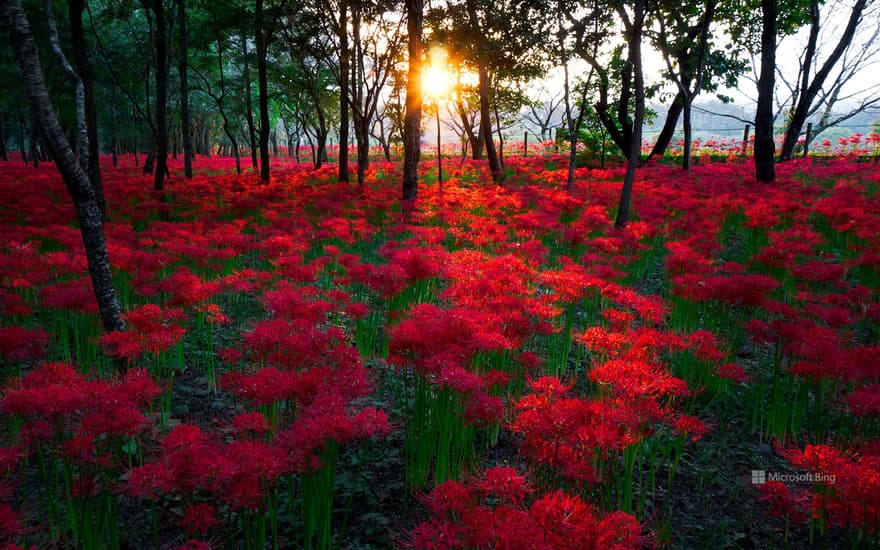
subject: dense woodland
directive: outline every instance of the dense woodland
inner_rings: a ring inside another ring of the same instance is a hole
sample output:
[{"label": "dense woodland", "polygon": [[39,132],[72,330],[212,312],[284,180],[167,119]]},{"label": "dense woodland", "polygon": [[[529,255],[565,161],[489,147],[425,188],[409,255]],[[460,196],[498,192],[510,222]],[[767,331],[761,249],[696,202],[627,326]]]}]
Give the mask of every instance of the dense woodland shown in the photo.
[{"label": "dense woodland", "polygon": [[[599,1],[147,0],[0,0],[0,388],[0,543],[9,548],[415,548],[877,547],[880,524],[880,261],[879,128],[831,142],[822,133],[878,111],[880,87],[867,76],[880,55],[880,4],[873,0]],[[753,117],[718,113],[745,127],[741,140],[695,140],[693,120],[701,98],[730,103],[730,89],[755,98]],[[782,483],[772,472],[816,473],[809,484]],[[654,140],[642,138],[649,121],[660,129]]]}]

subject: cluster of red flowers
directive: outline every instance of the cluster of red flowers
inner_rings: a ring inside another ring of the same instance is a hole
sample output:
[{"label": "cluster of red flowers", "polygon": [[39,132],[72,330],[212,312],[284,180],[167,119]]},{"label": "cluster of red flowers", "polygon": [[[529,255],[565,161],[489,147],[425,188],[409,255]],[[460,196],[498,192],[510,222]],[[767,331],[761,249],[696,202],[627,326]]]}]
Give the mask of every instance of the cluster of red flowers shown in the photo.
[{"label": "cluster of red flowers", "polygon": [[510,466],[487,468],[481,475],[462,481],[447,481],[436,487],[422,499],[432,518],[418,525],[412,533],[412,544],[418,550],[435,550],[476,548],[537,549],[606,549],[623,550],[643,547],[648,540],[634,516],[618,511],[602,515],[594,507],[577,496],[559,490],[547,492],[533,500],[527,497],[534,492],[525,477]]},{"label": "cluster of red flowers", "polygon": [[185,328],[180,324],[184,316],[182,309],[174,308],[165,310],[154,304],[147,304],[127,313],[124,318],[129,326],[129,330],[122,332],[112,332],[101,336],[101,343],[111,356],[131,361],[144,354],[158,354],[169,349],[179,342],[186,332]]}]

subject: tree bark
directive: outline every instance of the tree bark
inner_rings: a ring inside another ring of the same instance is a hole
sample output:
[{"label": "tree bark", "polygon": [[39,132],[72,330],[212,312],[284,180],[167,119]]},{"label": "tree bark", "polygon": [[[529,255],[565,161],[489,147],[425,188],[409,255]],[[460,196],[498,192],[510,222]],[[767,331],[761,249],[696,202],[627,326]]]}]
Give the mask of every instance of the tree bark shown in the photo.
[{"label": "tree bark", "polygon": [[103,227],[102,217],[91,181],[79,165],[58,121],[45,83],[37,49],[35,45],[27,17],[20,0],[3,0],[2,5],[2,14],[8,30],[28,102],[60,172],[76,209],[91,279],[104,329],[109,332],[124,330],[125,326],[113,286]]},{"label": "tree bark", "polygon": [[0,109],[0,158],[4,161],[8,161],[8,152],[5,133],[6,130],[5,125],[5,112]]},{"label": "tree bark", "polygon": [[758,83],[758,92],[757,107],[755,119],[755,133],[754,156],[757,181],[770,182],[775,181],[775,146],[773,134],[773,98],[775,78],[776,30],[777,7],[776,0],[762,0],[761,68]]},{"label": "tree bark", "polygon": [[[634,82],[635,109],[631,129],[629,133],[630,138],[629,149],[627,156],[627,168],[624,178],[618,210],[614,225],[618,229],[622,229],[629,220],[634,180],[640,156],[642,123],[644,118],[645,106],[645,98],[644,81],[642,68],[641,41],[645,16],[646,0],[638,0],[633,3],[634,17],[627,30],[629,53],[629,62],[633,70]],[[626,21],[625,12],[621,9],[621,16]]]},{"label": "tree bark", "polygon": [[260,164],[260,174],[261,182],[268,183],[270,179],[270,170],[269,141],[270,123],[268,109],[267,55],[268,41],[263,19],[264,12],[263,8],[264,4],[263,0],[256,0],[256,39],[258,82],[258,102],[260,122],[259,134]]},{"label": "tree bark", "polygon": [[348,4],[347,0],[340,0],[339,22],[337,30],[339,43],[340,124],[339,130],[338,182],[349,182],[348,151],[350,117],[349,108],[349,83],[350,61],[348,41]]},{"label": "tree bark", "polygon": [[250,150],[253,169],[257,169],[258,165],[257,150],[257,143],[253,113],[253,108],[250,77],[249,70],[247,40],[243,30],[240,37],[242,48],[243,70],[242,74],[244,82],[245,92],[245,114],[250,140]]},{"label": "tree bark", "polygon": [[403,200],[416,199],[418,191],[418,166],[420,155],[421,121],[421,113],[423,101],[423,95],[421,83],[421,76],[423,52],[422,34],[424,0],[406,0],[406,8],[408,39],[408,68],[406,102],[403,133],[404,149],[404,163],[402,193]]},{"label": "tree bark", "polygon": [[164,0],[153,0],[153,9],[156,21],[154,39],[154,45],[156,52],[156,151],[156,168],[154,174],[154,191],[163,191],[167,168],[168,142],[167,111],[168,79],[167,46],[166,35],[166,21],[164,7]]},{"label": "tree bark", "polygon": [[192,139],[189,102],[188,71],[188,46],[186,5],[185,0],[178,0],[179,50],[178,68],[180,83],[180,106],[182,139],[184,158],[184,167],[185,177],[191,179],[193,175],[192,161],[193,161]]},{"label": "tree bark", "polygon": [[651,151],[648,156],[648,161],[655,157],[662,157],[671,142],[673,136],[680,116],[683,110],[684,96],[683,92],[679,90],[672,103],[668,109],[664,125]]}]

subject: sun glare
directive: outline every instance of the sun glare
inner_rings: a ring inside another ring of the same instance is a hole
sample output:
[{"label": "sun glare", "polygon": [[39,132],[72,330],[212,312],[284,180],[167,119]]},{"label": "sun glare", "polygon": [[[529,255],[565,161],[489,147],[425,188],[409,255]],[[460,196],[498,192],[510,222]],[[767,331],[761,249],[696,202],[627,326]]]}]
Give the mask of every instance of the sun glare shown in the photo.
[{"label": "sun glare", "polygon": [[443,97],[447,94],[450,88],[452,77],[446,68],[447,53],[441,48],[433,48],[430,53],[430,63],[424,70],[422,76],[422,85],[424,93],[428,96],[436,99]]}]

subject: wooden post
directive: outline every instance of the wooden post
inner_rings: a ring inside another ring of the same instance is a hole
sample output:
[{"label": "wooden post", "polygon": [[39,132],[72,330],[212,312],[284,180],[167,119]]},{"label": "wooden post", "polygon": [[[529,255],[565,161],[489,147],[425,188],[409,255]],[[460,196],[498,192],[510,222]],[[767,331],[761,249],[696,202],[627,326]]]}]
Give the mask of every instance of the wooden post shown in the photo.
[{"label": "wooden post", "polygon": [[803,156],[808,158],[809,146],[812,136],[812,124],[811,122],[807,124],[804,145],[804,152]]},{"label": "wooden post", "polygon": [[528,152],[528,131],[524,131],[524,146],[523,157],[527,156]]},{"label": "wooden post", "polygon": [[750,130],[750,125],[746,123],[744,130],[742,144],[742,156],[748,156],[748,142]]}]

